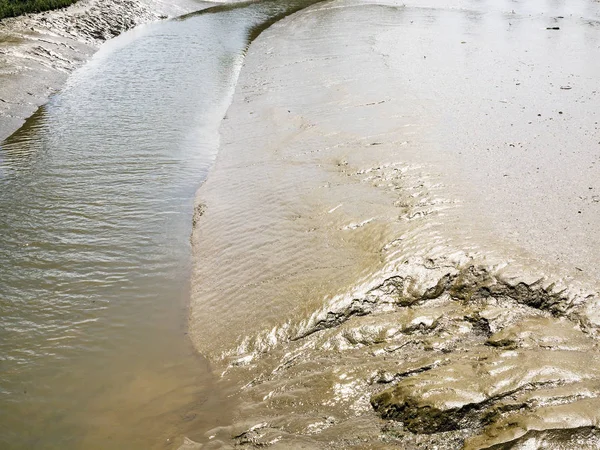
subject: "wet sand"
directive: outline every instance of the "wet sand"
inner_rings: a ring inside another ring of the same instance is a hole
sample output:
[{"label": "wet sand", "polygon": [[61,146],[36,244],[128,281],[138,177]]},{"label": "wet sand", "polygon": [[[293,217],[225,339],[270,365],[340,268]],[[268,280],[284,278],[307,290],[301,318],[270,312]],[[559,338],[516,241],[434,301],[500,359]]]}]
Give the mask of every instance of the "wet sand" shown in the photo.
[{"label": "wet sand", "polygon": [[186,0],[174,2],[164,2],[160,0],[82,0],[64,9],[0,20],[0,141],[4,140],[15,131],[55,92],[64,84],[72,71],[81,66],[94,54],[103,42],[139,25],[171,16],[176,16],[201,9],[215,3]]},{"label": "wet sand", "polygon": [[587,0],[565,4],[499,2],[493,5],[466,1],[382,3],[339,0],[313,6],[267,29],[250,47],[231,106],[221,128],[221,146],[216,165],[198,193],[192,240],[196,256],[189,326],[194,346],[211,360],[223,383],[238,390],[234,424],[208,432],[209,447],[340,448],[597,448],[599,441],[600,366],[598,362],[598,211],[599,99],[595,82],[600,74],[600,3]]}]

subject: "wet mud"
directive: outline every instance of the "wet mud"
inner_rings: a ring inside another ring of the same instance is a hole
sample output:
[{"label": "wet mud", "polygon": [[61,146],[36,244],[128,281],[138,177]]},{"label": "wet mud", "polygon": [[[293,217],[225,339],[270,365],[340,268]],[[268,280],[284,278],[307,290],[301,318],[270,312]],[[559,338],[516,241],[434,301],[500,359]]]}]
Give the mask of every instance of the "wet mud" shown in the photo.
[{"label": "wet mud", "polygon": [[[407,449],[598,448],[600,437],[599,289],[594,252],[582,253],[579,248],[598,249],[593,236],[581,236],[579,229],[596,225],[598,210],[589,209],[586,224],[573,223],[561,186],[581,177],[592,191],[596,167],[574,170],[577,161],[587,164],[600,140],[591,109],[599,104],[591,83],[600,68],[595,62],[568,67],[580,90],[578,99],[561,97],[561,111],[568,108],[573,116],[562,125],[546,129],[547,123],[530,124],[542,143],[528,148],[538,156],[518,157],[500,145],[515,141],[516,113],[502,105],[529,102],[531,93],[504,95],[521,81],[514,81],[518,67],[530,67],[532,78],[544,72],[553,86],[564,84],[562,66],[546,54],[563,45],[590,62],[598,50],[597,2],[560,5],[502,3],[487,6],[474,2],[387,3],[338,0],[315,5],[270,27],[250,46],[232,104],[221,127],[221,146],[217,162],[198,194],[192,239],[195,255],[189,328],[194,346],[211,361],[235,404],[232,423],[207,432],[203,440],[187,442],[182,448],[403,448]],[[547,176],[535,186],[527,164],[537,158],[539,171],[553,168],[538,152],[553,160],[556,141],[566,153],[578,148],[561,178]],[[518,202],[520,193],[543,189],[549,201]],[[573,33],[549,38],[547,23],[558,20]],[[515,52],[522,36],[530,36],[528,55]],[[554,208],[556,223],[537,220],[549,208]],[[509,164],[513,177],[510,182],[497,164]],[[555,99],[549,94],[535,106],[549,107]],[[521,225],[509,212],[528,212]],[[480,156],[492,147],[493,158]],[[498,171],[500,176],[475,176]],[[554,235],[557,222],[563,231]],[[495,73],[499,83],[489,84]]]}]

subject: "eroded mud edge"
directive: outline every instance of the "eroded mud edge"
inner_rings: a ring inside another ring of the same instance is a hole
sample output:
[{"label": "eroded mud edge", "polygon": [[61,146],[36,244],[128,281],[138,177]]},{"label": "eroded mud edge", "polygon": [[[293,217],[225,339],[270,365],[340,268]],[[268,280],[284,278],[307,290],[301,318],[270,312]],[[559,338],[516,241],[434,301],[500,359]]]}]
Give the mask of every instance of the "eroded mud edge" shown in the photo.
[{"label": "eroded mud edge", "polygon": [[375,284],[362,295],[351,295],[336,299],[297,328],[286,326],[243,343],[236,351],[225,357],[224,380],[246,380],[238,395],[244,400],[235,425],[209,431],[226,447],[232,445],[244,447],[308,445],[315,448],[332,448],[338,445],[375,448],[424,448],[427,444],[446,449],[467,448],[511,448],[526,444],[535,448],[568,448],[573,445],[595,449],[600,441],[597,412],[600,401],[597,295],[563,288],[544,278],[531,282],[509,274],[510,269],[471,265],[466,258],[462,263],[446,259],[406,261],[403,270]]},{"label": "eroded mud edge", "polygon": [[600,442],[598,416],[600,393],[598,294],[544,278],[537,279],[513,272],[510,266],[478,266],[477,259],[458,252],[452,257],[406,259],[396,271],[353,293],[331,299],[328,304],[301,323],[285,325],[246,340],[214,364],[222,370],[223,383],[239,385],[236,395],[241,402],[234,424],[209,431],[207,447],[188,442],[190,448],[241,448],[306,446],[310,448],[438,448],[443,449],[522,448],[596,448]]}]

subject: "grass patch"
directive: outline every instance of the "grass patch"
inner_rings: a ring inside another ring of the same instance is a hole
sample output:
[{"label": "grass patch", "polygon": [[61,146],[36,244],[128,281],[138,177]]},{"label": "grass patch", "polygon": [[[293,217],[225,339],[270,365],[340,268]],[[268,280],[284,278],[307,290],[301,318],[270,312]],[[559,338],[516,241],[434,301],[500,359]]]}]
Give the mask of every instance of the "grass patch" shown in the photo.
[{"label": "grass patch", "polygon": [[76,2],[78,0],[0,0],[0,20],[4,18],[19,16],[28,13],[36,13],[65,7]]}]

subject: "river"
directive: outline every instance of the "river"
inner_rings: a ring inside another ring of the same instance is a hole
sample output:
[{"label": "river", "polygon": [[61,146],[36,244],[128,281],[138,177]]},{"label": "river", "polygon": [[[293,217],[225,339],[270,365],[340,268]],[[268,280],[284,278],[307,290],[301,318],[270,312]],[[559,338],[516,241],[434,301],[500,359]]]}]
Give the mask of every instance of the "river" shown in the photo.
[{"label": "river", "polygon": [[200,440],[203,431],[228,419],[227,399],[217,390],[207,362],[194,351],[186,336],[193,198],[215,158],[219,142],[218,128],[229,104],[248,43],[265,26],[310,2],[266,2],[220,7],[139,28],[106,43],[88,64],[73,74],[67,85],[0,146],[0,448],[168,448],[179,445],[184,434]]}]

